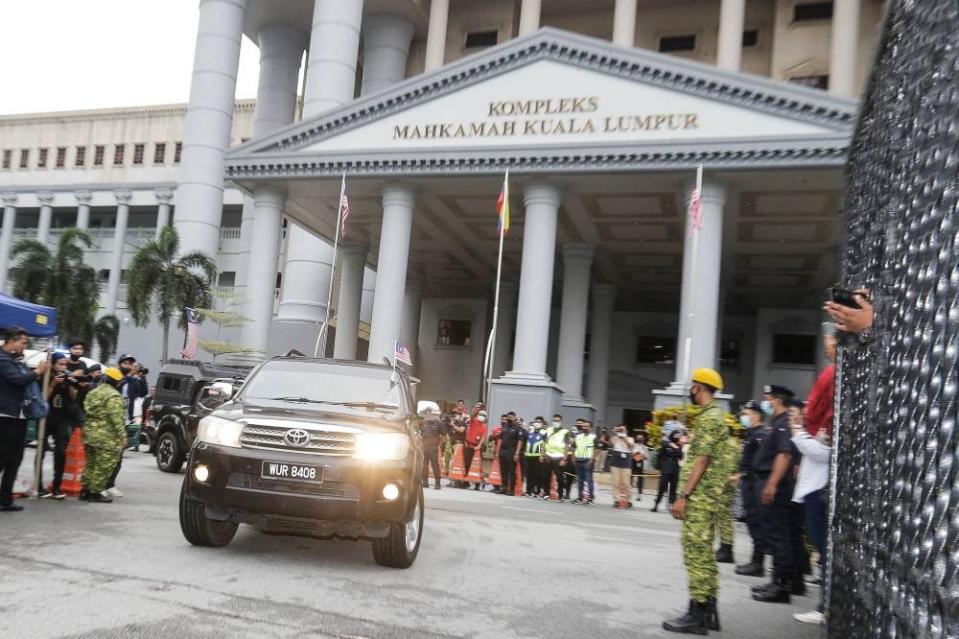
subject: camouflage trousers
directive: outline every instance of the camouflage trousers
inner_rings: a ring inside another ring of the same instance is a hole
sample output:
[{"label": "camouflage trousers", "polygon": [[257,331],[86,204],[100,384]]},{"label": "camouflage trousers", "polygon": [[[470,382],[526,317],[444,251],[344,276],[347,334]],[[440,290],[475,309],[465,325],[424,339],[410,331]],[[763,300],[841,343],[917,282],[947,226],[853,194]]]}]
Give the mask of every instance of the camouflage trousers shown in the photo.
[{"label": "camouflage trousers", "polygon": [[716,513],[717,519],[716,524],[721,544],[733,545],[734,539],[733,512],[733,504],[735,499],[737,488],[731,484],[727,484],[717,508]]},{"label": "camouflage trousers", "polygon": [[94,447],[89,445],[85,445],[86,464],[82,476],[82,488],[91,493],[98,493],[104,491],[123,450],[119,448]]},{"label": "camouflage trousers", "polygon": [[713,504],[702,504],[687,500],[681,535],[684,559],[688,579],[690,598],[701,603],[711,596],[715,597],[718,593],[718,567],[713,547],[716,531],[716,515],[717,507]]}]

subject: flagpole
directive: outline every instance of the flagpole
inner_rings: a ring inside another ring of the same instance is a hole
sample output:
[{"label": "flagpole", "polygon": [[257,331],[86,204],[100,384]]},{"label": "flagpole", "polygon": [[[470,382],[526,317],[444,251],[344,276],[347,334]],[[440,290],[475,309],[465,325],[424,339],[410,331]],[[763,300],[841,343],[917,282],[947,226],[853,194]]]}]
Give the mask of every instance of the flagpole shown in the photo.
[{"label": "flagpole", "polygon": [[[501,217],[499,225],[499,242],[493,313],[492,326],[489,343],[486,370],[484,370],[486,377],[486,391],[485,400],[488,405],[489,400],[495,355],[495,344],[497,337],[499,303],[500,293],[502,264],[504,241],[506,229],[504,228],[505,220]],[[503,207],[507,211],[509,206],[508,168],[504,177],[504,192]]]},{"label": "flagpole", "polygon": [[[691,258],[689,263],[690,273],[688,293],[690,297],[687,301],[687,334],[685,338],[685,348],[683,370],[683,416],[687,413],[689,401],[688,390],[691,373],[691,353],[693,341],[692,325],[695,313],[694,302],[692,297],[695,293],[696,265],[697,267],[699,237],[702,223],[702,214],[700,213],[700,227],[693,229],[691,223],[691,201],[687,206],[687,222],[690,226],[692,234]],[[697,166],[695,192],[694,196],[699,198],[699,206],[702,207],[702,192],[703,164]]]},{"label": "flagpole", "polygon": [[337,202],[337,218],[331,267],[328,290],[325,316],[325,320],[318,334],[317,341],[314,351],[314,357],[316,357],[320,351],[320,344],[322,339],[322,352],[324,358],[327,350],[327,338],[329,325],[334,282],[336,261],[338,249],[338,243],[341,231],[341,223],[343,206],[342,205],[345,192],[345,181],[346,175],[345,172],[342,176],[340,193]]}]

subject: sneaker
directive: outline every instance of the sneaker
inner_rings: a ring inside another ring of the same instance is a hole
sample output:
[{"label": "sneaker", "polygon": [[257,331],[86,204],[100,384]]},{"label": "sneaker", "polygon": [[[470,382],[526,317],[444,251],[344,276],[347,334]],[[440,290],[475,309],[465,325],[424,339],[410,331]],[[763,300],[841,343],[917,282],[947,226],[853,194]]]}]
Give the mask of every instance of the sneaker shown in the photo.
[{"label": "sneaker", "polygon": [[53,497],[53,493],[45,489],[40,489],[38,492],[38,497],[41,499],[49,499]]},{"label": "sneaker", "polygon": [[571,501],[572,504],[576,504],[578,505],[583,503],[584,502],[580,499],[576,499]]},{"label": "sneaker", "polygon": [[54,491],[52,494],[52,498],[55,500],[63,500],[67,497],[66,496],[65,494],[59,491]]},{"label": "sneaker", "polygon": [[808,624],[817,625],[824,625],[825,617],[823,613],[816,611],[809,611],[811,612],[799,613],[794,613],[793,618],[797,621]]},{"label": "sneaker", "polygon": [[111,487],[104,491],[105,495],[112,498],[119,498],[123,497],[123,493],[115,487]]}]

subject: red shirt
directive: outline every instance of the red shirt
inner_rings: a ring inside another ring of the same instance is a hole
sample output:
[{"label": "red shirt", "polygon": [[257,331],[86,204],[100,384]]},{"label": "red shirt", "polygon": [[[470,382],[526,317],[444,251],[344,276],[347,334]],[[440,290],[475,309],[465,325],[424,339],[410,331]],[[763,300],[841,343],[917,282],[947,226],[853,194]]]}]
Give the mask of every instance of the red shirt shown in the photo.
[{"label": "red shirt", "polygon": [[808,432],[814,436],[822,429],[831,435],[834,411],[835,364],[829,364],[819,375],[808,397],[805,415],[805,425]]}]

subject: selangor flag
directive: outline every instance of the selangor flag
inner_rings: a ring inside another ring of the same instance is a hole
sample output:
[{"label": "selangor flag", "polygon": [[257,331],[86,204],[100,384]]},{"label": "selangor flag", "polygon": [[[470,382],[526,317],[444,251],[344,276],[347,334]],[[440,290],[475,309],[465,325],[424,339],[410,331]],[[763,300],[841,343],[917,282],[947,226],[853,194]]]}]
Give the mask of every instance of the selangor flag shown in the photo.
[{"label": "selangor flag", "polygon": [[502,235],[508,234],[510,226],[509,197],[508,182],[508,173],[504,180],[503,186],[497,201],[497,211],[499,218],[498,233]]}]

